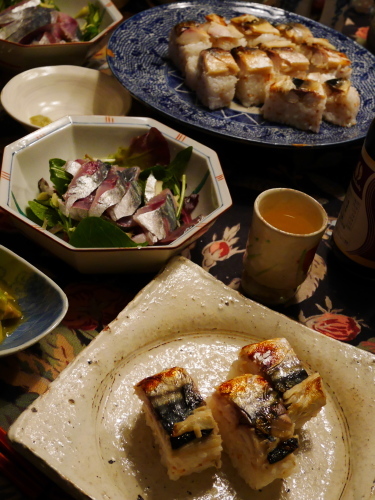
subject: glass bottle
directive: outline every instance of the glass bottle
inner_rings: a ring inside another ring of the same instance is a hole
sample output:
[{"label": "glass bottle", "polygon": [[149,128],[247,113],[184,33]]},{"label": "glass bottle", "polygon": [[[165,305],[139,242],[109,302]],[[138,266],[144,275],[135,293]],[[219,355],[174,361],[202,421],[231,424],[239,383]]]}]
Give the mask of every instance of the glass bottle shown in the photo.
[{"label": "glass bottle", "polygon": [[371,124],[361,151],[360,157],[353,174],[333,233],[332,243],[334,252],[342,262],[346,264],[348,270],[365,277],[375,279],[375,118]]}]

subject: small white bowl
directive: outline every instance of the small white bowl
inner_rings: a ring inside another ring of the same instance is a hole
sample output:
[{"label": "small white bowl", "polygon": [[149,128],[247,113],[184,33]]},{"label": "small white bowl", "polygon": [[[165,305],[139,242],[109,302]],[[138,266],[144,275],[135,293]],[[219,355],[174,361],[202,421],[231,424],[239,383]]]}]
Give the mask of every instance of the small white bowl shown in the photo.
[{"label": "small white bowl", "polygon": [[0,273],[2,282],[11,290],[19,305],[24,318],[14,331],[0,343],[0,357],[20,351],[36,343],[60,323],[68,310],[68,301],[66,296],[59,286],[43,273],[15,253],[0,245]]},{"label": "small white bowl", "polygon": [[[0,186],[0,206],[12,216],[14,224],[30,238],[47,249],[82,273],[154,272],[160,269],[172,256],[177,254],[203,234],[211,226],[218,216],[232,205],[231,197],[217,155],[214,151],[153,119],[136,117],[68,116],[42,128],[7,146],[4,153]],[[201,220],[170,244],[128,248],[76,248],[50,232],[44,229],[26,217],[25,212],[29,201],[33,200],[38,193],[38,181],[42,178],[49,180],[49,160],[54,157],[66,160],[82,158],[87,154],[99,158],[106,158],[110,154],[116,152],[120,146],[127,147],[132,138],[145,134],[152,127],[156,127],[166,138],[173,159],[178,152],[189,146],[193,147],[192,155],[186,170],[188,187],[186,197],[205,179],[204,185],[199,192],[199,202],[192,214],[193,218],[203,215]]]},{"label": "small white bowl", "polygon": [[131,98],[129,92],[113,77],[94,69],[68,65],[40,67],[28,70],[13,77],[4,87],[1,93],[1,103],[6,112],[13,118],[19,122],[29,131],[41,128],[31,123],[30,118],[37,115],[42,115],[53,121],[67,115],[98,115],[121,116],[128,114],[131,104]]},{"label": "small white bowl", "polygon": [[[66,64],[81,65],[90,57],[100,50],[106,43],[112,30],[122,21],[123,17],[121,13],[112,2],[105,0],[94,0],[93,3],[99,5],[104,11],[104,13],[101,25],[102,30],[98,35],[88,42],[71,42],[54,44],[38,45],[27,45],[11,42],[4,40],[0,40],[0,66],[4,70],[14,74],[31,68],[49,65],[59,65]],[[73,17],[75,17],[80,10],[88,4],[87,0],[56,0],[57,5],[61,11]],[[77,21],[81,23],[82,19]]]}]

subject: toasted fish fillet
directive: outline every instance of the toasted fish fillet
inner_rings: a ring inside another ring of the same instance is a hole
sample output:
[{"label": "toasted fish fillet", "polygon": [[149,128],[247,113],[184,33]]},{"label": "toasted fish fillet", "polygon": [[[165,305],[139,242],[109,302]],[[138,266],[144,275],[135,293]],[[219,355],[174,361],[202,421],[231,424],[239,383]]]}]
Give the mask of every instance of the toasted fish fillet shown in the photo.
[{"label": "toasted fish fillet", "polygon": [[309,59],[310,63],[309,73],[310,72],[333,73],[338,78],[349,78],[352,70],[351,67],[351,61],[345,54],[322,44],[316,43],[305,43],[300,46],[301,52]]},{"label": "toasted fish fillet", "polygon": [[264,105],[262,109],[263,117],[270,121],[291,125],[302,130],[308,130],[314,132],[319,132],[327,97],[320,82],[309,80],[305,80],[283,76],[272,83],[268,90]]},{"label": "toasted fish fillet", "polygon": [[304,423],[317,414],[326,403],[326,396],[321,378],[318,373],[309,374],[287,340],[283,338],[276,338],[245,346],[239,352],[239,360],[240,370],[247,373],[259,374],[265,377],[282,396],[284,405],[287,409],[289,416],[297,428],[301,427]]},{"label": "toasted fish fillet", "polygon": [[282,36],[290,40],[296,44],[300,44],[308,41],[313,38],[313,34],[309,28],[301,23],[294,22],[286,24],[279,24],[275,26],[280,32]]},{"label": "toasted fish fillet", "polygon": [[142,401],[147,423],[152,430],[160,451],[162,463],[166,466],[169,478],[175,480],[195,472],[199,472],[211,467],[220,467],[222,446],[217,424],[213,418],[212,413],[200,394],[192,378],[183,368],[173,367],[140,381],[135,387],[135,392]]},{"label": "toasted fish fillet", "polygon": [[198,84],[196,89],[197,95],[202,104],[212,110],[224,107],[229,106],[235,94],[235,89],[238,78],[239,68],[230,52],[217,48],[213,48],[204,50],[200,53],[198,65]]},{"label": "toasted fish fillet", "polygon": [[277,393],[264,378],[258,375],[247,374],[232,379],[221,384],[208,401],[215,419],[218,423],[224,446],[235,468],[250,487],[254,489],[259,489],[267,485],[277,478],[285,478],[291,473],[295,465],[295,457],[293,453],[298,447],[298,440],[294,434],[294,427]]},{"label": "toasted fish fillet", "polygon": [[274,66],[275,71],[280,74],[298,78],[302,78],[306,75],[310,65],[309,60],[303,54],[292,47],[274,47],[270,48],[264,48],[268,56],[271,60]]},{"label": "toasted fish fillet", "polygon": [[238,81],[236,86],[235,95],[245,107],[263,104],[265,99],[267,87],[271,82],[274,75],[273,63],[265,52],[257,48],[241,47],[233,48],[231,52],[239,68]]},{"label": "toasted fish fillet", "polygon": [[266,20],[249,14],[244,14],[244,15],[233,18],[229,21],[246,37],[247,46],[254,47],[263,42],[270,39],[279,38],[280,34],[279,30]]},{"label": "toasted fish fillet", "polygon": [[196,61],[200,51],[211,47],[211,43],[209,35],[206,30],[202,28],[201,24],[195,21],[186,21],[176,25],[170,32],[169,41],[169,56],[178,69],[185,75],[186,70],[185,67],[191,57]]},{"label": "toasted fish fillet", "polygon": [[349,80],[345,79],[332,79],[327,81],[322,85],[327,96],[326,106],[323,115],[324,119],[329,122],[340,126],[349,127],[354,125],[358,122],[356,120],[360,105],[360,97],[357,90],[352,86]]},{"label": "toasted fish fillet", "polygon": [[242,33],[232,24],[227,24],[226,20],[223,17],[216,14],[210,14],[205,17],[207,21],[201,25],[207,32],[209,34],[212,46],[226,50],[230,50],[235,47],[246,45],[246,40]]},{"label": "toasted fish fillet", "polygon": [[308,421],[319,413],[321,409],[326,403],[326,396],[322,380],[319,373],[314,373],[300,383],[294,386],[290,389],[284,392],[283,396],[283,400],[288,412],[288,415],[295,424],[296,429],[300,428]]}]

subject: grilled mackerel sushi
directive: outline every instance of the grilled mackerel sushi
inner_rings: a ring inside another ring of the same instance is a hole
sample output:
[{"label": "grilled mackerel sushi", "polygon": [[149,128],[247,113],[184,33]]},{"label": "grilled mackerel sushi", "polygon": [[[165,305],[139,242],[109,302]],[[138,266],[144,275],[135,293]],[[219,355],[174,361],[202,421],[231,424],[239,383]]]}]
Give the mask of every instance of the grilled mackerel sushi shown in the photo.
[{"label": "grilled mackerel sushi", "polygon": [[265,52],[257,48],[243,47],[233,48],[231,52],[239,68],[238,79],[235,92],[235,97],[240,101],[242,105],[248,107],[263,104],[265,99],[267,86],[272,82],[274,75],[274,71],[272,62]]},{"label": "grilled mackerel sushi", "polygon": [[305,43],[300,45],[300,50],[307,58],[310,62],[309,72],[311,73],[316,72],[330,74],[334,75],[337,78],[350,78],[351,73],[352,71],[350,59],[343,53],[338,51],[331,47],[321,43],[316,43],[316,38],[314,43]]},{"label": "grilled mackerel sushi", "polygon": [[265,50],[272,62],[276,73],[283,75],[287,75],[298,78],[304,78],[309,70],[310,64],[306,56],[305,56],[293,47],[274,47],[268,48],[262,45],[261,47]]},{"label": "grilled mackerel sushi", "polygon": [[263,117],[269,121],[287,124],[302,130],[308,130],[314,132],[319,132],[320,127],[327,98],[321,83],[316,81],[293,78],[284,75],[272,83],[269,87],[264,105],[262,109]]},{"label": "grilled mackerel sushi", "polygon": [[235,47],[242,46],[246,46],[246,40],[243,34],[232,24],[228,24],[224,18],[216,14],[210,14],[205,17],[207,21],[201,25],[207,32],[209,34],[212,46],[226,50],[230,50]]},{"label": "grilled mackerel sushi", "polygon": [[288,342],[285,338],[275,338],[258,343],[248,345],[242,348],[239,354],[239,360],[240,370],[246,373],[259,374],[266,378],[275,390],[282,395],[283,401],[289,416],[297,428],[301,427],[306,421],[315,416],[326,403],[326,397],[321,378],[317,372],[310,376]]},{"label": "grilled mackerel sushi", "polygon": [[152,430],[160,451],[162,463],[166,466],[169,478],[175,480],[195,472],[199,472],[213,466],[219,468],[221,464],[221,456],[222,446],[217,424],[213,418],[211,410],[206,404],[189,374],[182,368],[174,367],[142,380],[135,386],[135,392],[143,402],[147,423]]},{"label": "grilled mackerel sushi", "polygon": [[326,81],[323,85],[327,98],[325,110],[322,117],[327,121],[340,126],[349,127],[355,125],[357,122],[356,118],[360,107],[360,97],[357,90],[352,86],[349,80],[345,79],[332,79]]},{"label": "grilled mackerel sushi", "polygon": [[266,20],[249,14],[244,14],[244,15],[233,18],[229,21],[244,35],[248,47],[255,47],[263,43],[280,39],[281,35],[279,30]]},{"label": "grilled mackerel sushi", "polygon": [[230,106],[231,102],[234,98],[236,86],[238,79],[239,68],[230,52],[217,48],[210,48],[201,52],[199,56],[197,86],[196,91],[198,98],[202,104],[212,110]]},{"label": "grilled mackerel sushi", "polygon": [[279,24],[275,26],[279,31],[281,35],[294,43],[298,45],[302,43],[306,43],[313,38],[313,35],[309,28],[301,23],[297,23]]},{"label": "grilled mackerel sushi", "polygon": [[294,452],[298,447],[298,440],[294,433],[294,427],[278,394],[264,378],[258,375],[245,374],[225,382],[218,387],[208,402],[212,410],[215,419],[218,423],[224,447],[236,469],[241,476],[252,489],[261,489],[277,478],[286,478],[293,470],[296,462]]},{"label": "grilled mackerel sushi", "polygon": [[186,72],[196,71],[198,57],[201,51],[210,47],[211,47],[211,42],[210,37],[206,30],[202,28],[201,24],[195,21],[186,21],[178,24],[171,30],[169,38],[169,57],[175,65],[185,77]]}]

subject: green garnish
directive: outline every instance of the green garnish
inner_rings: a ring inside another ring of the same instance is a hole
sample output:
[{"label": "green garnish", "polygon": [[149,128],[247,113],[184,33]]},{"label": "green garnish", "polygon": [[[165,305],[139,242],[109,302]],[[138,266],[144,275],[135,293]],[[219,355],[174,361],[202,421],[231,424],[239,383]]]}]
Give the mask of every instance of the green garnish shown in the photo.
[{"label": "green garnish", "polygon": [[85,19],[85,24],[81,29],[83,41],[89,41],[98,35],[101,31],[100,27],[104,14],[104,10],[100,10],[100,7],[95,5],[89,2],[88,5],[81,9],[75,17],[76,19],[81,18]]}]

